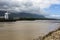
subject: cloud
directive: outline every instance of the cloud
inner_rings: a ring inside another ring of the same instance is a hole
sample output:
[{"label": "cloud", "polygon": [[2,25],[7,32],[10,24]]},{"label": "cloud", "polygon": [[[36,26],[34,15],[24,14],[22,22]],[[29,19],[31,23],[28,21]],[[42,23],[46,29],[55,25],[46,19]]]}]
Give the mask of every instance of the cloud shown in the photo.
[{"label": "cloud", "polygon": [[52,17],[60,17],[60,15],[49,15]]},{"label": "cloud", "polygon": [[51,15],[45,16],[49,18],[53,18],[60,19],[60,15],[53,14]]},{"label": "cloud", "polygon": [[43,8],[48,8],[53,4],[60,4],[60,1],[58,0],[40,0],[40,7]]},{"label": "cloud", "polygon": [[[35,3],[37,4],[35,5],[33,1],[35,0],[29,0],[31,1],[27,0],[0,0],[0,10],[6,10],[16,12],[26,12],[39,13],[40,12],[40,8],[38,4],[40,3]],[[37,1],[39,2],[39,0]]]},{"label": "cloud", "polygon": [[7,10],[15,12],[29,12],[36,13],[40,13],[41,12],[40,9],[48,8],[53,4],[60,4],[60,1],[58,0],[0,0],[0,10]]}]

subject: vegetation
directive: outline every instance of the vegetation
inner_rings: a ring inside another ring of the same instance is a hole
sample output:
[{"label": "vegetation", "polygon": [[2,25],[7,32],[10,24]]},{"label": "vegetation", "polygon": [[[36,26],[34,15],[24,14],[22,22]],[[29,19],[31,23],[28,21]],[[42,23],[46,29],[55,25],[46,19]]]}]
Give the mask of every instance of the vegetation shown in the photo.
[{"label": "vegetation", "polygon": [[36,39],[32,39],[35,40],[60,40],[60,28],[56,30],[51,32],[46,35],[42,37],[40,36]]},{"label": "vegetation", "polygon": [[58,20],[58,19],[46,18],[20,18],[17,20]]},{"label": "vegetation", "polygon": [[[51,18],[16,18],[15,20],[14,18],[4,19],[4,18],[0,18],[0,22],[2,22],[2,21],[21,21],[21,20],[58,20],[58,19],[51,19]],[[60,20],[60,19],[59,20]]]},{"label": "vegetation", "polygon": [[0,22],[10,22],[15,21],[17,20],[9,19],[0,18]]},{"label": "vegetation", "polygon": [[60,27],[59,29],[51,32],[44,37],[44,40],[60,40]]}]

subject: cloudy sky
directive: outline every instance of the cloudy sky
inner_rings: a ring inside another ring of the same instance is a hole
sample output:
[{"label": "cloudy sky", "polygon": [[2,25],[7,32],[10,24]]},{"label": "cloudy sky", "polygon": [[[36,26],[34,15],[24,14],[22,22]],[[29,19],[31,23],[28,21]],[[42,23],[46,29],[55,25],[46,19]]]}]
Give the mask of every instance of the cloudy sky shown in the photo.
[{"label": "cloudy sky", "polygon": [[59,18],[60,16],[60,0],[0,0],[0,10],[7,10],[13,12],[27,12],[40,14],[45,15],[45,16],[51,18],[49,17],[54,18]]}]

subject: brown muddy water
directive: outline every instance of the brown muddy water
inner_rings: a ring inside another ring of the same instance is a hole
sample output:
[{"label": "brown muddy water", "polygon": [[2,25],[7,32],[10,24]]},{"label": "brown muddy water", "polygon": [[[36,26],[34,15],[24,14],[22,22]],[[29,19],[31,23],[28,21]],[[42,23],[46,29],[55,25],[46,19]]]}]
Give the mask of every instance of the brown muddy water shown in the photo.
[{"label": "brown muddy water", "polygon": [[43,36],[47,34],[51,31],[55,30],[59,28],[59,26],[60,22],[59,24],[58,21],[52,20],[38,20],[34,21],[23,21],[9,22],[0,22],[0,40],[32,40],[38,37],[39,36]]}]

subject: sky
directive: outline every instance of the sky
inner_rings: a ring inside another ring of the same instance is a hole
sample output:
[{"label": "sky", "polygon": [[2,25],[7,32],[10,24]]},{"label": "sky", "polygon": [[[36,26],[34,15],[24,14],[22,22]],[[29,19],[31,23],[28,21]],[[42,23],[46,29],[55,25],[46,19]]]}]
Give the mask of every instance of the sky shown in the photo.
[{"label": "sky", "polygon": [[60,20],[60,0],[0,0],[0,10],[7,10],[11,12],[27,12],[32,13],[41,14],[45,16],[45,17],[52,18],[59,18]]}]

